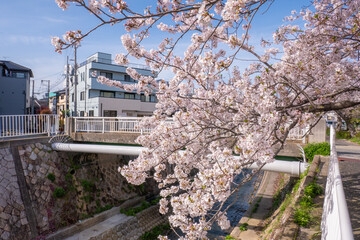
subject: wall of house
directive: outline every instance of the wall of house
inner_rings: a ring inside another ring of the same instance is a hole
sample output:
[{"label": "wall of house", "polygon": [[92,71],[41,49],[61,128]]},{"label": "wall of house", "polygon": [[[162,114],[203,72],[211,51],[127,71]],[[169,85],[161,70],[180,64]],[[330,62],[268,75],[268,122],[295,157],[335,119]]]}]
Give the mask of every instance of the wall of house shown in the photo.
[{"label": "wall of house", "polygon": [[128,113],[126,112],[133,112],[133,116],[135,117],[139,115],[139,114],[142,115],[146,113],[151,114],[155,109],[155,107],[156,103],[148,102],[142,102],[139,100],[122,99],[110,98],[99,98],[99,103],[100,105],[99,114],[102,109],[102,113],[105,110],[113,110],[117,111],[117,115],[120,116],[130,116],[126,114]]},{"label": "wall of house", "polygon": [[[6,77],[0,76],[0,115],[4,115],[25,114],[26,112],[26,108],[30,106],[30,102],[29,97],[27,98],[26,94],[29,90],[28,82],[30,78],[20,78]],[[28,73],[25,74],[28,76]]]}]

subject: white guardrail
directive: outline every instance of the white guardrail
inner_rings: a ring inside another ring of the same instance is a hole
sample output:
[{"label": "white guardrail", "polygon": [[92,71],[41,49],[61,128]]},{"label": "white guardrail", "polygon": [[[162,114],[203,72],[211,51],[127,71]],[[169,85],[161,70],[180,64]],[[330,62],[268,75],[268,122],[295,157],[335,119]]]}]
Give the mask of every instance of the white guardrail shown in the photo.
[{"label": "white guardrail", "polygon": [[332,124],[330,127],[330,145],[331,149],[327,180],[325,194],[321,226],[321,233],[322,239],[331,240],[335,239],[338,240],[353,240],[353,233],[351,225],[350,218],[347,206],[344,192],[340,173],[338,159],[336,150],[335,145],[335,132],[334,127]]},{"label": "white guardrail", "polygon": [[36,135],[47,134],[48,136],[58,134],[59,132],[59,115],[41,114],[36,114],[34,115],[0,115],[0,138],[5,138],[23,136]]},{"label": "white guardrail", "polygon": [[117,132],[136,133],[145,134],[150,133],[152,129],[144,129],[139,127],[139,122],[141,121],[142,117],[73,117],[75,126],[74,131],[77,132],[85,132],[100,133]]},{"label": "white guardrail", "polygon": [[[95,133],[118,132],[128,132],[135,133],[146,134],[150,133],[152,129],[149,128],[147,129],[140,128],[139,123],[143,117],[73,117],[75,126],[74,129],[75,132],[90,132]],[[305,134],[308,130],[297,126],[290,130],[287,139],[292,140],[301,140],[305,143]],[[167,121],[173,121],[170,117]]]}]

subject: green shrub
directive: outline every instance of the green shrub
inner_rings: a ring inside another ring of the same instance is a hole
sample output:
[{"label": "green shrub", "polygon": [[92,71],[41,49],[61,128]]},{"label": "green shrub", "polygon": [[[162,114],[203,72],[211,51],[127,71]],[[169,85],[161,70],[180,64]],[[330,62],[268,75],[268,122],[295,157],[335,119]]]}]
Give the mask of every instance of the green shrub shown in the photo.
[{"label": "green shrub", "polygon": [[310,197],[313,198],[317,196],[322,194],[323,192],[323,190],[321,186],[315,183],[310,183],[306,188],[305,186],[304,193],[305,195]]},{"label": "green shrub", "polygon": [[351,137],[350,133],[348,132],[350,131],[346,131],[340,130],[341,131],[337,131],[336,134],[336,138],[339,139],[350,139]]},{"label": "green shrub", "polygon": [[81,180],[81,185],[83,188],[85,192],[93,192],[95,189],[95,184],[92,182],[85,180]]},{"label": "green shrub", "polygon": [[303,227],[307,227],[311,220],[311,218],[308,210],[306,209],[298,208],[300,209],[296,209],[294,216],[294,222],[298,224],[298,225]]},{"label": "green shrub", "polygon": [[155,227],[150,231],[149,232],[145,232],[140,238],[142,240],[157,240],[159,235],[163,235],[167,233],[170,229],[170,225],[168,224],[163,224],[165,225],[160,225]]},{"label": "green shrub", "polygon": [[48,179],[52,182],[56,181],[55,180],[55,175],[53,173],[49,173],[47,176]]},{"label": "green shrub", "polygon": [[306,195],[302,197],[300,201],[300,206],[305,208],[307,207],[311,207],[313,204],[313,200],[311,196]]},{"label": "green shrub", "polygon": [[225,240],[234,240],[237,239],[233,237],[229,235],[228,234],[225,238]]},{"label": "green shrub", "polygon": [[321,155],[326,156],[330,155],[330,144],[327,142],[323,142],[321,143],[309,143],[304,149],[305,155],[307,159],[311,162],[313,159],[315,155]]},{"label": "green shrub", "polygon": [[150,203],[146,201],[142,201],[141,204],[141,206],[136,207],[125,210],[126,209],[120,209],[120,213],[124,214],[128,216],[134,216],[138,213],[144,210],[145,209],[149,208],[149,207],[158,203],[158,201],[154,201],[154,200]]},{"label": "green shrub", "polygon": [[103,212],[112,208],[112,205],[106,205],[102,207],[98,206],[95,211],[95,215],[96,214]]},{"label": "green shrub", "polygon": [[53,196],[56,198],[61,198],[65,196],[66,195],[66,191],[61,187],[57,187],[54,189]]}]

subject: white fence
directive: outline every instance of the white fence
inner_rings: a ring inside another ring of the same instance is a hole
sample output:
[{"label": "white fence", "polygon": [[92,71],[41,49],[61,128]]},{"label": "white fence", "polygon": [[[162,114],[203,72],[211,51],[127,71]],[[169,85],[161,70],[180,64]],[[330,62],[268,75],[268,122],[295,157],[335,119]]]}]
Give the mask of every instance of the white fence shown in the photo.
[{"label": "white fence", "polygon": [[35,135],[47,134],[48,136],[53,135],[59,133],[59,115],[39,114],[34,115],[0,115],[0,138],[4,138],[24,136]]},{"label": "white fence", "polygon": [[144,129],[139,127],[139,123],[142,118],[140,117],[74,117],[74,126],[75,124],[74,131],[77,132],[96,132],[100,133],[111,132],[139,133],[141,134],[150,133],[152,129]]},{"label": "white fence", "polygon": [[[140,128],[139,123],[143,117],[73,117],[74,121],[74,132],[91,132],[95,133],[95,132],[99,133],[114,132],[127,132],[145,134],[150,133],[152,129],[146,129]],[[301,140],[305,141],[305,134],[307,130],[298,126],[297,126],[290,130],[290,131],[287,139],[292,140]],[[167,121],[173,121],[170,117]]]},{"label": "white fence", "polygon": [[325,194],[321,226],[322,235],[322,239],[326,239],[353,240],[353,234],[348,210],[345,198],[339,167],[338,159],[336,150],[335,145],[335,132],[334,127],[335,126],[331,125],[330,132],[330,145],[331,149],[329,166]]},{"label": "white fence", "polygon": [[305,142],[305,135],[307,131],[307,129],[305,128],[303,128],[299,126],[296,126],[290,130],[288,135],[287,138],[289,140],[302,140],[304,144]]}]

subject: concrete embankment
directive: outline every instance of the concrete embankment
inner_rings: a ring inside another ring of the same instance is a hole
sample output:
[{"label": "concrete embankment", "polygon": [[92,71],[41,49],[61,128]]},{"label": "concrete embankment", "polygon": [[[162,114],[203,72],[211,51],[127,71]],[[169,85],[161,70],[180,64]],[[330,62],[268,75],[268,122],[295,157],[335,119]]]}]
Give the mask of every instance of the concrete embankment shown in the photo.
[{"label": "concrete embankment", "polygon": [[[313,217],[316,219],[308,229],[299,227],[294,221],[294,212],[297,204],[303,193],[305,186],[314,181],[325,189],[325,186],[328,166],[328,157],[319,156],[315,156],[314,160],[309,168],[307,175],[300,180],[298,188],[293,188],[296,178],[292,178],[288,175],[278,173],[266,172],[265,173],[255,198],[251,205],[237,226],[231,231],[231,236],[236,239],[249,239],[253,240],[258,239],[313,239],[314,236],[319,237],[320,227],[320,223],[323,201],[323,196],[320,196],[315,199],[315,205],[314,212],[318,215]],[[277,201],[280,193],[283,195],[283,201],[280,205]]]}]

